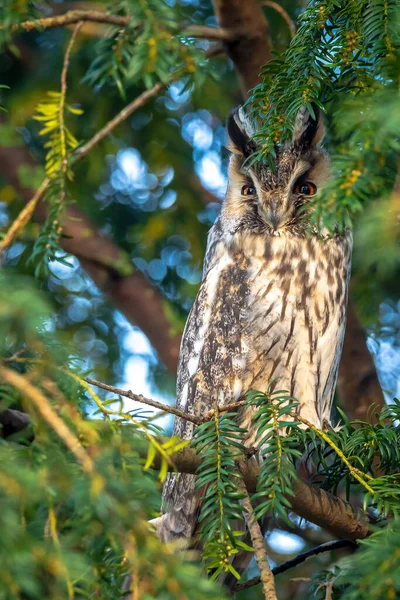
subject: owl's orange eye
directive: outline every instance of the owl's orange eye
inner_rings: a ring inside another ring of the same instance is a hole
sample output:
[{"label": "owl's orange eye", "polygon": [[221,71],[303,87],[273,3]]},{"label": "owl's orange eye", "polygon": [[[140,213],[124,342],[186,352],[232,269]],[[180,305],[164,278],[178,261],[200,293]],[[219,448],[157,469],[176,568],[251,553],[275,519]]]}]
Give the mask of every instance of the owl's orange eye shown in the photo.
[{"label": "owl's orange eye", "polygon": [[242,187],[241,194],[244,196],[252,196],[256,194],[256,190],[254,186],[250,185],[245,185]]},{"label": "owl's orange eye", "polygon": [[307,182],[297,184],[294,189],[294,193],[301,194],[301,195],[310,196],[315,195],[317,188],[315,184],[309,181],[305,181]]}]

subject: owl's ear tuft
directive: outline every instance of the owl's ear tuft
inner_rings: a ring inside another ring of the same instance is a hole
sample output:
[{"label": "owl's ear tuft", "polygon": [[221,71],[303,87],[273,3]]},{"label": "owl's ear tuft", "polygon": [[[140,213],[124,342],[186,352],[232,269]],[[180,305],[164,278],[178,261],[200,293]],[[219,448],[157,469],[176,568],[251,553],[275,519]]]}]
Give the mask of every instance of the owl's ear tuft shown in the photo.
[{"label": "owl's ear tuft", "polygon": [[244,156],[246,158],[256,150],[256,143],[251,139],[252,131],[250,125],[241,106],[232,110],[228,117],[227,122],[228,142],[227,147],[232,153]]},{"label": "owl's ear tuft", "polygon": [[322,112],[318,106],[313,103],[312,106],[314,112],[315,118],[310,114],[311,113],[305,105],[297,112],[293,134],[292,143],[302,151],[306,151],[312,147],[321,143],[325,134],[325,127]]}]

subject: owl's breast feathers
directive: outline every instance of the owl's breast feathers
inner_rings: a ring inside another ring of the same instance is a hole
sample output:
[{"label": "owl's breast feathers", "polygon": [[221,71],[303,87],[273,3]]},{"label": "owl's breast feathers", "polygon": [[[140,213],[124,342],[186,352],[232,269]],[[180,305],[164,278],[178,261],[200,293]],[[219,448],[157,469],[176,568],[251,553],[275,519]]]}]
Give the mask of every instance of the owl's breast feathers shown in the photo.
[{"label": "owl's breast feathers", "polygon": [[[275,379],[279,389],[285,389],[300,402],[298,409],[300,414],[319,427],[329,420],[344,334],[348,284],[351,258],[351,233],[325,239],[282,236],[266,237],[237,234],[227,238],[222,234],[218,221],[210,235],[203,281],[187,322],[182,342],[178,375],[177,396],[178,407],[192,414],[201,415],[210,410],[215,403],[226,404],[236,401],[251,389],[266,391],[271,381]],[[175,424],[175,433],[187,438],[192,437],[193,425],[178,418]],[[249,415],[242,413],[242,424],[247,427]]]}]

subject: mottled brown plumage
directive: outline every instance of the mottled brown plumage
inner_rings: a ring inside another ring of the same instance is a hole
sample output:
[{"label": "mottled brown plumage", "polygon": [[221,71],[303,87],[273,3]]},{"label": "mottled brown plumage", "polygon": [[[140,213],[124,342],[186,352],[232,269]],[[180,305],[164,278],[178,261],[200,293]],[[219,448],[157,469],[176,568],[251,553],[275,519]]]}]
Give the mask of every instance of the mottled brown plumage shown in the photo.
[{"label": "mottled brown plumage", "polygon": [[[344,333],[352,241],[351,232],[319,235],[307,227],[308,190],[320,189],[328,177],[329,163],[327,154],[319,146],[323,136],[323,125],[318,111],[316,121],[304,109],[297,116],[292,142],[278,150],[274,172],[266,164],[258,163],[247,171],[244,161],[255,148],[242,112],[234,111],[228,122],[231,152],[228,189],[221,214],[210,231],[201,287],[188,318],[181,345],[177,387],[177,407],[199,417],[211,409],[215,403],[224,404],[236,401],[251,389],[266,391],[272,380],[299,400],[298,413],[322,429],[329,421]],[[194,475],[170,474],[164,486],[164,516],[158,533],[165,542],[181,537],[190,540],[196,530],[200,498],[194,490]],[[240,424],[249,430],[247,445],[255,442],[250,409],[237,413]],[[188,440],[193,436],[193,424],[178,418],[173,432]]]}]

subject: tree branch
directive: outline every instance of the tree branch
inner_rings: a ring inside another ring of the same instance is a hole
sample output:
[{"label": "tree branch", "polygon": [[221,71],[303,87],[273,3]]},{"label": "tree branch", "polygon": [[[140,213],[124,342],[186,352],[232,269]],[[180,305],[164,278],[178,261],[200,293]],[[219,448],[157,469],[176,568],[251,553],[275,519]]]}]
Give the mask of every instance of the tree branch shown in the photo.
[{"label": "tree branch", "polygon": [[[90,378],[85,378],[84,381],[99,388],[113,393],[117,395],[129,398],[140,403],[146,404],[166,413],[172,414],[195,424],[199,425],[211,419],[214,415],[215,409],[209,411],[200,417],[187,413],[189,412],[182,411],[171,405],[166,404],[146,398],[144,396],[136,394],[129,390],[124,390]],[[246,401],[242,400],[230,404],[218,406],[216,410],[223,412],[229,412],[245,405]],[[12,363],[12,357],[7,361]],[[19,362],[18,358],[15,362]],[[20,362],[24,362],[22,358]]]},{"label": "tree branch", "polygon": [[[324,543],[305,552],[300,554],[293,558],[272,569],[271,571],[274,576],[281,574],[290,569],[295,567],[313,556],[323,553],[345,548],[356,548],[357,546],[354,542],[346,540],[335,540]],[[237,584],[234,591],[237,593],[244,590],[259,584],[261,580],[259,575],[246,582]]]},{"label": "tree branch", "polygon": [[[288,496],[293,512],[305,519],[328,531],[336,537],[351,541],[366,538],[370,533],[370,523],[374,521],[359,508],[352,505],[348,502],[299,478],[292,485],[293,496]],[[201,458],[191,446],[187,446],[170,457],[178,472],[187,473],[195,473],[201,463]],[[259,466],[253,458],[244,458],[238,462],[248,492],[255,492],[259,473]],[[160,457],[156,456],[153,462],[153,468],[158,469],[160,465]],[[147,458],[147,447],[139,450],[143,453],[143,458]]]},{"label": "tree branch", "polygon": [[[11,31],[16,32],[21,30],[26,32],[38,29],[39,30],[67,26],[81,22],[93,22],[103,24],[114,25],[122,28],[128,26],[131,22],[131,17],[116,15],[104,11],[86,10],[70,10],[63,14],[54,16],[25,21],[11,26]],[[240,35],[240,31],[227,30],[220,28],[192,25],[182,25],[181,31],[189,37],[219,41],[228,41],[234,39]]]},{"label": "tree branch", "polygon": [[[288,496],[292,510],[298,515],[332,533],[337,537],[352,541],[369,536],[369,518],[362,510],[300,478],[291,485],[294,496]],[[47,414],[46,404],[36,395],[32,395],[30,386],[38,392],[26,379],[13,370],[3,366],[1,370],[1,378],[25,393],[36,405],[42,401],[42,407],[36,406],[46,420],[53,418]],[[171,456],[170,469],[176,469],[183,473],[195,473],[201,463],[201,458],[191,446],[186,446]],[[247,489],[251,492],[255,491],[259,475],[259,463],[250,456],[244,456],[238,460],[238,465]],[[105,384],[98,386],[104,389],[109,388],[140,402],[144,402],[166,412],[178,413],[179,417],[188,418],[173,407],[145,399],[141,396],[126,392]],[[153,468],[160,468],[160,457],[158,454],[153,461]],[[138,448],[138,450],[146,459],[148,455],[148,447]],[[101,383],[87,378],[87,382],[93,385]],[[24,360],[16,357],[16,362]],[[22,383],[26,387],[22,390]],[[15,357],[10,357],[10,362]],[[59,423],[54,424],[58,427]],[[63,436],[62,432],[58,435]]]},{"label": "tree branch", "polygon": [[[29,200],[16,219],[14,220],[0,243],[0,260],[5,250],[13,243],[13,242],[28,223],[35,211],[37,206],[49,184],[49,180],[45,178],[39,188]],[[0,157],[1,153],[2,147],[0,147]]]},{"label": "tree branch", "polygon": [[82,10],[72,10],[60,15],[30,20],[11,25],[11,31],[14,32],[21,30],[28,31],[67,26],[73,24],[80,22],[92,22],[108,24],[123,27],[127,26],[130,22],[130,17],[115,15],[101,11],[90,10],[86,11]]},{"label": "tree branch", "polygon": [[[78,147],[73,154],[75,161],[82,159],[85,156],[101,141],[130,116],[134,112],[140,108],[159,93],[166,85],[166,83],[159,82],[150,89],[141,94],[134,100],[125,107],[114,117],[87,142],[82,146]],[[180,76],[183,72],[179,72],[170,78],[169,83]]]},{"label": "tree branch", "polygon": [[127,391],[98,381],[90,378],[85,378],[86,382],[97,387],[116,394],[153,407],[161,411],[172,414],[179,417],[192,422],[198,425],[202,423],[203,419],[196,417],[178,409],[173,406],[164,404],[160,402],[149,399],[141,395],[135,394],[131,391]]}]

